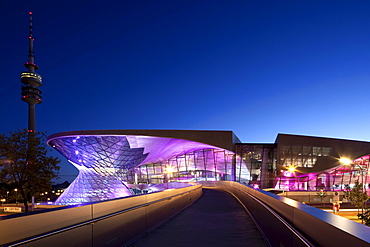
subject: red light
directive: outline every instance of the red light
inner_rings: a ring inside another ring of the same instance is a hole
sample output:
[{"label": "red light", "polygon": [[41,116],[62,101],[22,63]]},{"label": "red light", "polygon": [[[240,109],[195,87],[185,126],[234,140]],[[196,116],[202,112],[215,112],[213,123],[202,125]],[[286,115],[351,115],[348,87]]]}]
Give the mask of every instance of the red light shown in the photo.
[{"label": "red light", "polygon": [[32,12],[29,12],[30,15],[32,15]]}]

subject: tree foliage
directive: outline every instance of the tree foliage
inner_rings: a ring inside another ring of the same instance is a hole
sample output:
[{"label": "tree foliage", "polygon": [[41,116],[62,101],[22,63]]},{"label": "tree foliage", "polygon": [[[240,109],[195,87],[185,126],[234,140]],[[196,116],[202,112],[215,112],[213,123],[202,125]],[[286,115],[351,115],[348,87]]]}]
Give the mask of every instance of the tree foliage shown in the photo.
[{"label": "tree foliage", "polygon": [[359,209],[363,207],[364,203],[368,200],[368,196],[367,196],[366,192],[363,187],[363,184],[356,180],[354,185],[352,189],[351,189],[349,185],[345,185],[346,188],[345,193],[345,198],[349,200],[351,204],[355,206]]},{"label": "tree foliage", "polygon": [[360,214],[358,214],[358,218],[362,220],[363,221],[365,225],[370,226],[370,208],[367,208],[366,211]]},{"label": "tree foliage", "polygon": [[[359,183],[359,182],[360,181],[356,180],[354,185],[351,189],[349,185],[345,185],[346,189],[345,190],[345,194],[344,198],[345,198],[350,201],[351,204],[355,206],[358,210],[358,216],[361,214],[359,212],[361,208],[362,210],[362,215],[364,212],[364,205],[365,203],[369,198],[365,190],[364,189],[363,183]],[[362,223],[364,220],[363,216],[362,218],[358,217],[361,219],[362,219]]]},{"label": "tree foliage", "polygon": [[0,137],[0,183],[12,184],[19,192],[25,206],[25,210],[28,211],[28,203],[33,195],[50,189],[52,179],[57,178],[57,172],[59,169],[59,159],[51,156],[47,156],[48,149],[45,140],[45,133],[41,132],[34,133],[30,133],[25,130],[23,131],[18,130],[14,132],[9,132],[8,136],[1,134]]}]

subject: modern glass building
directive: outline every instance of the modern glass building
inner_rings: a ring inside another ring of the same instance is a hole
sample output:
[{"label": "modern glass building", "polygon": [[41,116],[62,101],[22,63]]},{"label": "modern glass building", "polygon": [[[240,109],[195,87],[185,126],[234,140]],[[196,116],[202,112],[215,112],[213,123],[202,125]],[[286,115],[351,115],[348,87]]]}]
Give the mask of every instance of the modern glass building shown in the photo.
[{"label": "modern glass building", "polygon": [[56,149],[64,156],[79,170],[79,174],[69,187],[58,199],[55,203],[62,204],[74,204],[111,199],[130,195],[138,188],[144,188],[149,192],[158,188],[158,184],[166,184],[165,188],[169,188],[168,183],[181,182],[214,181],[219,180],[232,180],[236,178],[240,181],[248,182],[250,176],[245,163],[233,150],[235,143],[240,142],[231,131],[196,131],[126,130],[103,130],[99,131],[78,131],[54,134],[48,138],[48,144]]},{"label": "modern glass building", "polygon": [[75,131],[54,134],[48,137],[48,144],[57,150],[64,156],[79,170],[79,174],[70,186],[58,199],[55,203],[62,204],[76,204],[111,199],[131,195],[138,191],[150,192],[180,186],[180,182],[217,181],[227,180],[236,181],[262,188],[272,188],[288,190],[317,190],[323,188],[327,190],[339,190],[344,188],[344,184],[350,184],[357,179],[364,183],[368,182],[368,174],[370,147],[370,143],[365,142],[316,137],[280,134],[277,137],[275,143],[242,143],[232,131],[155,130],[92,130],[90,131]]}]

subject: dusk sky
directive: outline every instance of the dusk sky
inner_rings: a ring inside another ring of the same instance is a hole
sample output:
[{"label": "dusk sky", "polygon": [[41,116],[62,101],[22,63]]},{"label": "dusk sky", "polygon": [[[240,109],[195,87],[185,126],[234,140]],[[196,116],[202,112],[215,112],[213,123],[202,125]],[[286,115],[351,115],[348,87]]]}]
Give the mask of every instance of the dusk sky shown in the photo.
[{"label": "dusk sky", "polygon": [[[370,141],[370,1],[310,0],[305,1],[211,0],[170,0],[147,1],[143,0],[87,1],[49,1],[45,0],[25,1],[0,0],[0,40],[2,85],[0,89],[2,99],[0,133],[27,128],[27,104],[20,100],[20,72],[25,71],[23,63],[27,62],[29,10],[33,12],[33,26],[35,61],[40,68],[37,72],[43,77],[42,95],[43,103],[36,106],[37,131],[45,131],[48,135],[63,131],[109,129],[155,129],[232,130],[242,142],[261,142],[274,143],[277,133],[308,135]],[[61,181],[72,180],[77,170],[55,151],[51,154],[62,158]]]}]

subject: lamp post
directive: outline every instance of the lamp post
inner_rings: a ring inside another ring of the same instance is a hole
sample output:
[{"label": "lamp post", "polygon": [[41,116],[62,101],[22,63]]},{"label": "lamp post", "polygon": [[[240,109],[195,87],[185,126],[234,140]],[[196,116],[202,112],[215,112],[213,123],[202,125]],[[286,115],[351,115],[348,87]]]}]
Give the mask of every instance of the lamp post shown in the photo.
[{"label": "lamp post", "polygon": [[[352,162],[353,161],[348,158],[343,158],[343,157],[339,159],[339,161],[344,167],[347,166],[351,165]],[[343,190],[343,181],[345,174],[345,169],[344,172],[342,175],[342,183],[341,187]],[[352,173],[350,169],[350,178],[352,175]],[[350,183],[350,182],[351,181],[347,182]]]},{"label": "lamp post", "polygon": [[7,191],[7,205],[9,202],[9,191]]},{"label": "lamp post", "polygon": [[[293,186],[290,185],[290,183],[289,183],[289,187],[295,187],[295,183],[296,184],[298,185],[298,189],[299,187],[296,176],[296,170],[297,172],[296,166],[289,166],[287,171],[289,172],[286,174],[290,176],[288,177],[294,177],[294,179]],[[288,181],[290,182],[290,180]]]},{"label": "lamp post", "polygon": [[18,193],[17,194],[18,189],[17,188],[13,190],[16,192],[16,206],[18,203],[17,199]]}]

